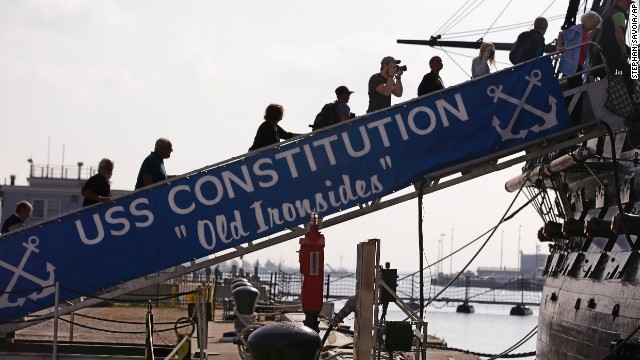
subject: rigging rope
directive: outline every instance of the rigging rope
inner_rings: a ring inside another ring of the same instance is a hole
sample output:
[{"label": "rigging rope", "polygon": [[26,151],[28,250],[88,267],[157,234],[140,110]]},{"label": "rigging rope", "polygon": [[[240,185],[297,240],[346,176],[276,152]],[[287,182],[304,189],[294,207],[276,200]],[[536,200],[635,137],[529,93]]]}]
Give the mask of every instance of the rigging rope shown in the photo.
[{"label": "rigging rope", "polygon": [[457,16],[458,13],[464,8],[465,8],[467,3],[472,0],[467,0],[467,2],[460,7],[449,19],[447,19],[443,25],[435,31],[435,34],[437,34],[441,32],[449,23],[451,20],[452,22],[453,17]]},{"label": "rigging rope", "polygon": [[[427,270],[450,257],[463,250],[477,241],[483,238],[487,234],[496,229],[502,224],[499,223],[491,228],[490,228],[470,242],[448,255],[437,261],[429,265],[421,270]],[[517,214],[528,206],[539,194],[529,200],[519,208],[505,218],[503,222],[509,221]],[[420,270],[416,271],[396,280],[399,282],[418,273]]]},{"label": "rigging rope", "polygon": [[520,347],[521,346],[533,337],[537,332],[536,330],[538,326],[536,325],[534,328],[521,339],[509,348],[501,353],[493,356],[487,360],[493,360],[499,358],[505,357],[505,355]]},{"label": "rigging rope", "polygon": [[[484,29],[469,30],[449,33],[445,34],[441,34],[441,39],[452,39],[465,37],[469,37],[475,35],[479,35],[488,29]],[[494,29],[489,32],[494,33],[508,31],[532,25],[530,20],[525,22],[517,23],[506,25],[499,26],[492,28]],[[565,15],[554,15],[556,16],[547,17],[547,21],[553,21],[558,20],[564,18]]]},{"label": "rigging rope", "polygon": [[[431,303],[436,299],[454,283],[466,270],[477,257],[498,229],[497,225],[485,241],[480,247],[477,251],[467,263],[449,283],[429,301],[426,305],[427,306]],[[519,190],[514,197],[512,201],[509,205],[507,209],[498,223],[498,225],[504,222],[509,212],[515,203],[518,197],[521,193],[526,183],[524,181]]]},{"label": "rigging rope", "polygon": [[441,47],[438,48],[446,54],[449,58],[466,76],[470,78],[470,76],[449,54],[448,51]]},{"label": "rigging rope", "polygon": [[556,1],[557,0],[553,0],[545,9],[539,16],[540,17],[542,17],[546,12]]},{"label": "rigging rope", "polygon": [[[449,24],[445,27],[441,29],[441,32],[445,33],[454,26],[456,25],[468,15],[472,6],[474,6],[478,0],[474,0],[471,4],[467,6],[463,5],[460,9],[462,9],[462,12],[457,12],[457,14],[454,19],[451,20]],[[475,8],[472,9],[475,10]]]},{"label": "rigging rope", "polygon": [[489,31],[498,20],[501,16],[506,10],[513,0],[509,0],[509,1],[498,15],[491,25],[489,27],[482,36],[481,39],[483,39]]}]

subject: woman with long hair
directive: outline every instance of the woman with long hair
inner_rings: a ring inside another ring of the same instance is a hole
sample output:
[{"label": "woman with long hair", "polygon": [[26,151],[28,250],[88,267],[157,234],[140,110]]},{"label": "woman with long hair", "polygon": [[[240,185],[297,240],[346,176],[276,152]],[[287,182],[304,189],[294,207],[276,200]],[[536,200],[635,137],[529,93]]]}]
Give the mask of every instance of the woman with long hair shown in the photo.
[{"label": "woman with long hair", "polygon": [[490,65],[495,65],[495,46],[491,43],[483,43],[480,47],[479,56],[475,57],[472,62],[472,79],[489,74],[490,72]]}]

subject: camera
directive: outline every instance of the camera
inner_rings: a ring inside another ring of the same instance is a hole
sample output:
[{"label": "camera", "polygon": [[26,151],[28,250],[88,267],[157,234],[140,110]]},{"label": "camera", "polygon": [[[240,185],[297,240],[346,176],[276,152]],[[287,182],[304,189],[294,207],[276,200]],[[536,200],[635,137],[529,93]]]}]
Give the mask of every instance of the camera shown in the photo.
[{"label": "camera", "polygon": [[495,51],[494,49],[490,49],[486,52],[490,55],[488,56],[493,56],[495,55]]},{"label": "camera", "polygon": [[401,71],[399,70],[406,71],[407,71],[407,66],[405,65],[401,66],[397,65],[395,65],[396,71]]}]

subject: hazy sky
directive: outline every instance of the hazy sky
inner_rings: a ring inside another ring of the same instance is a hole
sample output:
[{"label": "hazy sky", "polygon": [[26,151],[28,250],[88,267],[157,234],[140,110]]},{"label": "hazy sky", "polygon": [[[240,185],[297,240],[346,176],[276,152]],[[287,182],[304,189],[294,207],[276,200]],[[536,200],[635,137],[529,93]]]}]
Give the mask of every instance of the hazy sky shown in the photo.
[{"label": "hazy sky", "polygon": [[[103,156],[115,159],[112,189],[133,189],[139,167],[158,137],[170,137],[175,151],[165,163],[168,173],[182,174],[246,152],[262,119],[264,109],[271,101],[285,105],[284,129],[294,132],[305,132],[322,105],[335,99],[334,88],[343,84],[355,91],[350,102],[353,113],[364,114],[367,104],[367,80],[378,71],[381,58],[390,54],[410,68],[404,77],[405,95],[395,103],[415,98],[417,86],[428,69],[427,60],[437,54],[445,60],[441,76],[448,87],[467,81],[472,57],[478,52],[452,49],[449,53],[428,47],[396,44],[396,39],[428,39],[467,1],[326,1],[314,2],[285,0],[171,1],[0,0],[0,116],[2,123],[0,181],[7,182],[10,174],[17,174],[17,185],[27,185],[30,157],[36,164],[73,165],[80,161],[95,166]],[[505,171],[424,197],[426,258],[430,263],[437,259],[438,240],[445,234],[444,253],[449,253],[452,230],[455,248],[468,242],[496,223],[514,196],[504,191],[504,182],[519,173],[520,165]],[[382,240],[382,261],[390,261],[392,266],[405,270],[417,270],[417,201],[412,201],[323,231],[327,240],[325,260],[333,267],[355,267],[357,243],[374,237]],[[553,18],[565,13],[568,1],[472,1],[475,11],[441,33],[450,34],[488,28],[506,4],[510,3],[493,28],[520,23],[528,24],[512,30],[487,33],[485,41],[510,42],[540,14]],[[536,231],[543,223],[531,208],[502,227],[473,266],[500,266],[502,230],[504,234],[503,266],[516,267],[519,229],[524,253],[535,253]],[[297,264],[298,241],[294,240],[246,257],[253,263],[256,258],[280,261],[290,266]],[[473,252],[468,250],[453,259],[452,270],[461,268]],[[547,41],[556,36],[563,18],[550,22]],[[507,53],[498,52],[499,69],[507,66]],[[483,36],[481,32],[457,39],[474,41]],[[451,265],[447,261],[442,269],[447,273]],[[526,201],[522,195],[516,204]]]}]

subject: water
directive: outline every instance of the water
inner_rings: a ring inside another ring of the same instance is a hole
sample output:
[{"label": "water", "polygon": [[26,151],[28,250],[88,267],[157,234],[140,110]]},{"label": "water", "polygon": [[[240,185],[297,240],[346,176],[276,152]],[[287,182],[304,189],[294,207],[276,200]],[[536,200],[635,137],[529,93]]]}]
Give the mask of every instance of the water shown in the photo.
[{"label": "water", "polygon": [[[510,316],[509,312],[512,306],[508,305],[471,304],[475,307],[475,314],[462,314],[456,313],[456,306],[447,306],[440,308],[428,306],[425,317],[428,324],[428,334],[433,335],[446,341],[449,347],[487,354],[498,354],[509,348],[523,338],[537,325],[539,307],[531,306],[534,315],[528,316]],[[537,338],[535,334],[531,339],[511,353],[523,353],[535,351]],[[394,305],[390,305],[387,316],[387,320],[392,321],[404,320],[406,316]],[[353,314],[344,322],[353,327]],[[342,307],[345,302],[336,302],[336,312]],[[535,356],[520,358],[530,360],[535,359]]]}]

